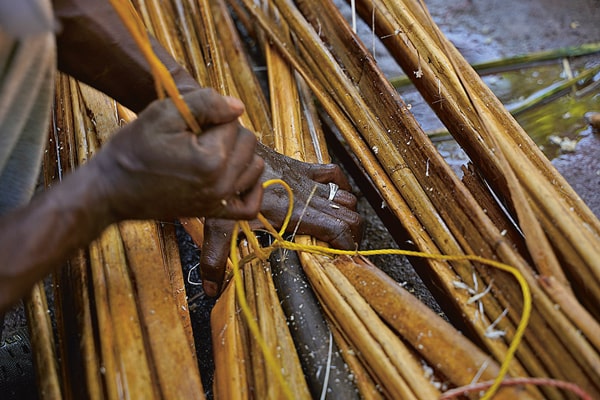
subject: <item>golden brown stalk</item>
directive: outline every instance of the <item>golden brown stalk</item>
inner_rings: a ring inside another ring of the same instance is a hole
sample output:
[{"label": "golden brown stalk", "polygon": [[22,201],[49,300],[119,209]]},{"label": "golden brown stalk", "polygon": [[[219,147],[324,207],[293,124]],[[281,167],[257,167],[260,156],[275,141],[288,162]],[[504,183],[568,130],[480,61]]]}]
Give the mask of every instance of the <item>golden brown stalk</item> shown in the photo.
[{"label": "golden brown stalk", "polygon": [[[158,389],[152,378],[150,362],[147,357],[143,341],[143,334],[140,318],[138,314],[132,287],[126,268],[127,264],[125,252],[120,234],[116,225],[112,225],[106,229],[100,237],[91,261],[94,280],[94,287],[101,296],[96,296],[95,300],[103,309],[103,318],[98,323],[98,328],[101,333],[100,340],[103,359],[114,359],[114,370],[106,370],[106,377],[111,380],[110,384],[115,385],[112,393],[108,393],[110,398],[118,398],[119,393],[134,394],[140,394],[148,398],[158,398]],[[104,334],[107,334],[108,341],[104,341]]]},{"label": "golden brown stalk", "polygon": [[30,293],[25,299],[25,309],[31,334],[31,342],[32,346],[34,363],[38,367],[37,382],[42,400],[49,399],[56,399],[62,397],[61,392],[59,373],[57,367],[55,350],[54,349],[54,340],[47,301],[43,282],[40,282],[35,285]]},{"label": "golden brown stalk", "polygon": [[417,399],[434,398],[438,397],[439,393],[424,376],[419,363],[401,342],[377,316],[356,290],[325,257],[319,257],[301,252],[300,257],[311,284],[330,313],[330,318],[351,344],[369,370],[372,377],[380,386],[385,395],[392,398]]},{"label": "golden brown stalk", "polygon": [[[100,364],[103,371],[103,382],[106,386],[106,397],[110,399],[119,399],[117,360],[117,356],[114,351],[117,347],[115,335],[115,330],[111,321],[108,306],[107,285],[106,281],[101,273],[96,272],[98,268],[97,262],[90,262],[90,269],[91,281],[94,288],[93,300],[96,306],[97,324],[102,332],[101,340],[99,340],[98,347],[100,354]],[[90,260],[102,260],[102,257],[99,242],[94,242],[89,246]]]},{"label": "golden brown stalk", "polygon": [[[333,263],[355,287],[381,317],[392,327],[420,354],[445,377],[449,379],[454,386],[464,386],[472,383],[475,376],[479,375],[479,381],[493,380],[499,372],[498,364],[443,319],[363,257],[338,257]],[[529,398],[528,394],[518,389],[512,388],[498,393],[503,398]],[[479,370],[486,366],[484,370]]]},{"label": "golden brown stalk", "polygon": [[[194,340],[193,330],[188,305],[188,300],[184,280],[183,271],[175,229],[174,225],[168,224],[163,224],[158,228],[159,242],[163,247],[162,251],[164,259],[164,267],[168,276],[171,285],[170,289],[174,298],[174,304],[181,321],[190,350],[191,356],[196,360],[196,350]],[[193,368],[197,369],[197,365]]]},{"label": "golden brown stalk", "polygon": [[248,365],[250,360],[243,348],[243,333],[240,327],[240,318],[239,311],[235,303],[235,289],[233,285],[227,285],[215,305],[211,314],[211,326],[213,334],[213,344],[215,364],[214,392],[216,399],[235,400],[252,399],[249,387]]},{"label": "golden brown stalk", "polygon": [[[257,398],[263,398],[280,399],[285,397],[285,393],[272,367],[281,368],[283,377],[293,393],[294,398],[303,399],[309,399],[310,395],[293,342],[290,336],[287,322],[276,293],[268,263],[258,260],[253,260],[246,264],[244,271],[246,297],[254,313],[262,337],[266,342],[271,352],[275,357],[279,365],[269,365],[265,360],[261,350],[253,336],[248,336],[251,349],[252,368],[255,378],[251,385],[256,393]],[[251,250],[246,244],[242,244],[242,256],[249,255]]]},{"label": "golden brown stalk", "polygon": [[196,133],[200,133],[201,129],[179,92],[172,76],[154,52],[146,29],[132,4],[129,0],[110,0],[111,3],[137,44],[150,66],[154,77],[158,97],[161,98],[168,94],[192,131]]},{"label": "golden brown stalk", "polygon": [[334,339],[339,346],[345,360],[349,366],[354,380],[362,398],[366,400],[380,400],[384,399],[383,395],[378,389],[376,383],[372,378],[359,358],[356,352],[348,343],[344,338],[342,334],[335,325],[330,325],[333,336]]},{"label": "golden brown stalk", "polygon": [[[146,344],[161,395],[163,399],[202,398],[203,391],[195,355],[195,347],[190,345],[190,338],[186,334],[180,314],[183,310],[187,315],[187,304],[183,305],[184,309],[177,308],[169,274],[169,267],[164,257],[160,234],[156,223],[141,221],[137,222],[130,221],[118,224],[122,236],[127,258],[127,262],[136,295],[136,302],[140,311],[144,337],[141,341]],[[171,259],[171,267],[181,271],[181,265],[178,259]],[[183,280],[178,280],[179,291],[185,291]]]},{"label": "golden brown stalk", "polygon": [[234,23],[225,3],[221,0],[212,0],[211,5],[212,13],[215,20],[215,26],[218,31],[218,37],[223,56],[227,61],[228,68],[231,72],[233,82],[232,86],[238,90],[239,97],[245,104],[247,117],[252,121],[251,125],[245,124],[248,128],[252,127],[262,143],[273,149],[273,131],[269,106],[246,53],[243,43],[235,28]]}]

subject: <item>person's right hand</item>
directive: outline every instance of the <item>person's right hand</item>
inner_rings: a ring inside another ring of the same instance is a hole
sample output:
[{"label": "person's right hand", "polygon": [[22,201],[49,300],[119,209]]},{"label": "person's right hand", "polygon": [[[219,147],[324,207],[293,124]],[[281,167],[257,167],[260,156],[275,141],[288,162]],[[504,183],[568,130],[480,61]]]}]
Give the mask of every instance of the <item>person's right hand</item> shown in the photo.
[{"label": "person's right hand", "polygon": [[237,120],[244,110],[243,104],[238,100],[221,96],[211,89],[200,89],[183,97],[204,131],[198,135],[192,133],[171,100],[154,101],[132,122],[119,131],[92,160],[100,171],[99,184],[109,203],[110,212],[115,221],[127,219],[170,219],[178,217],[202,216],[230,219],[250,219],[256,216],[260,208],[263,190],[258,181],[264,166],[263,160],[255,154],[256,138],[251,132],[241,127]]}]

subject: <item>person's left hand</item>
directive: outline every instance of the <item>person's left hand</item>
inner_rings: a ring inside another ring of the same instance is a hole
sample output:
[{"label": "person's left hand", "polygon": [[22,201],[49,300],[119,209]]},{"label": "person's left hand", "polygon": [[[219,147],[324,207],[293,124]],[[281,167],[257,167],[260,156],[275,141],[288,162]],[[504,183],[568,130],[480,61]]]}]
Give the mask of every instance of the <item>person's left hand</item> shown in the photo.
[{"label": "person's left hand", "polygon": [[[357,248],[362,237],[363,227],[363,220],[356,211],[357,198],[350,192],[351,188],[339,166],[332,164],[313,164],[301,162],[282,155],[259,144],[257,152],[265,161],[265,168],[260,182],[279,178],[289,184],[294,194],[294,205],[292,217],[287,231],[314,236],[336,248],[352,250]],[[215,296],[219,293],[224,277],[226,261],[229,254],[231,236],[235,222],[221,219],[206,219],[204,231],[205,232],[201,255],[200,266],[202,280],[205,293],[210,296]],[[276,229],[280,228],[286,215],[289,200],[286,190],[280,185],[272,185],[264,191],[261,212]],[[333,199],[329,201],[330,191],[330,182],[337,184],[339,188]],[[249,222],[253,229],[260,228],[261,224],[257,219]],[[309,197],[316,185],[313,197]]]}]

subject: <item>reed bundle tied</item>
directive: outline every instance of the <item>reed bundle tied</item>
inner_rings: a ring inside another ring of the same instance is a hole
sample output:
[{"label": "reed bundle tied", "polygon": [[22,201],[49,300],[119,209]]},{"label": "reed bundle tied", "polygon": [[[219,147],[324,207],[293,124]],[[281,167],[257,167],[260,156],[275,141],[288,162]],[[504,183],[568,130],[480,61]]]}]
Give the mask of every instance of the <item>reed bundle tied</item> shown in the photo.
[{"label": "reed bundle tied", "polygon": [[[312,162],[330,161],[318,112],[326,113],[332,132],[349,149],[415,247],[429,257],[417,263],[432,284],[441,289],[439,299],[450,321],[443,320],[386,276],[366,258],[300,252],[294,268],[294,253],[281,252],[275,260],[255,259],[242,266],[224,290],[211,315],[216,369],[214,388],[215,398],[304,398],[343,393],[343,397],[431,399],[442,396],[447,389],[495,379],[507,367],[510,376],[572,382],[595,398],[600,396],[600,331],[598,322],[600,223],[583,203],[434,24],[423,4],[417,0],[357,1],[357,8],[370,22],[373,15],[378,36],[389,36],[385,43],[472,160],[462,181],[447,165],[333,2],[274,0],[268,2],[208,0],[134,0],[134,4],[149,31],[204,85],[241,98],[248,109],[241,122],[270,147],[295,158]],[[71,378],[83,374],[86,383],[77,395],[115,398],[124,394],[180,398],[197,397],[202,391],[194,359],[179,264],[172,231],[153,222],[114,225],[56,276],[61,365],[55,369],[47,319],[36,304],[44,303],[38,290],[29,305],[43,351],[39,351],[49,391],[75,391]],[[62,76],[57,85],[57,131],[62,144],[54,159],[45,160],[49,178],[58,159],[67,169],[88,158],[117,125],[113,102]],[[475,255],[510,265],[522,276],[533,296],[533,308],[523,339],[510,363],[505,363],[525,309],[520,284],[508,273],[465,258],[446,261],[434,255]],[[552,385],[502,386],[499,380],[491,393],[500,398],[571,398],[570,394]],[[254,73],[232,14],[261,51],[268,71],[268,102]],[[202,220],[193,218],[181,221],[199,246],[203,245]],[[231,255],[233,262],[258,250],[243,239]],[[301,315],[303,323],[293,321],[302,303],[316,312]],[[311,341],[305,331],[317,325],[322,339]],[[306,247],[316,243],[310,237],[295,237],[295,242]],[[84,108],[97,117],[93,126]],[[74,350],[72,334],[81,338]],[[304,348],[319,357],[305,357]]]}]

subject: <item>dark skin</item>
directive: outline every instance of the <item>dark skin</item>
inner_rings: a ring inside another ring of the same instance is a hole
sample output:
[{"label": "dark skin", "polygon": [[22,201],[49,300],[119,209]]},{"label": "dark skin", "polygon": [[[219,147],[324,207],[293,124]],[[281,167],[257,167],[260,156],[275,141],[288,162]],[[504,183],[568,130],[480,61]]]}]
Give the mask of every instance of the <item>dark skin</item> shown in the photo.
[{"label": "dark skin", "polygon": [[[153,48],[173,76],[179,89],[202,128],[202,135],[196,136],[187,128],[180,115],[169,100],[157,101],[152,75],[145,60],[118,17],[108,2],[92,0],[54,0],[55,14],[61,24],[57,39],[59,69],[100,90],[139,114],[138,119],[120,130],[93,158],[50,189],[38,195],[27,205],[0,218],[0,254],[4,260],[0,273],[0,315],[29,291],[32,285],[60,265],[77,249],[89,244],[111,223],[129,219],[171,220],[179,217],[206,216],[205,239],[201,259],[201,271],[206,294],[216,296],[221,288],[228,252],[232,221],[240,219],[251,220],[252,226],[258,227],[255,217],[260,210],[276,228],[282,224],[288,200],[280,188],[262,189],[262,182],[274,178],[284,179],[294,190],[296,211],[290,225],[294,229],[313,187],[318,186],[297,233],[312,235],[337,247],[351,249],[356,247],[362,232],[362,221],[356,211],[356,199],[350,192],[350,186],[338,166],[308,164],[293,160],[270,150],[258,143],[252,133],[240,126],[238,118],[245,110],[240,100],[221,96],[211,89],[204,89],[156,43]],[[334,200],[339,208],[330,207],[328,182],[335,182],[341,187]]]}]

